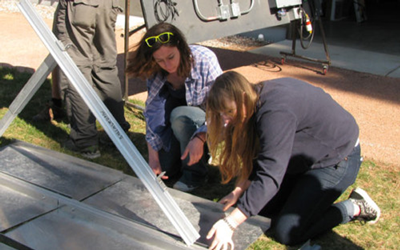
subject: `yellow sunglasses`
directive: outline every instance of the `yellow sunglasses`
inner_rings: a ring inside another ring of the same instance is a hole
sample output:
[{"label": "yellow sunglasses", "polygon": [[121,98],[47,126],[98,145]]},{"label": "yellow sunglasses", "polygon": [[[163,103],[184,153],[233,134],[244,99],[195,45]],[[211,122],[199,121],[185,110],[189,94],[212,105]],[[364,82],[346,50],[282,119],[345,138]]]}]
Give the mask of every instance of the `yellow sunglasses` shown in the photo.
[{"label": "yellow sunglasses", "polygon": [[169,42],[170,41],[170,37],[173,36],[173,33],[169,32],[165,32],[163,33],[162,33],[157,36],[152,36],[145,39],[145,41],[148,46],[148,47],[152,47],[156,42],[165,43]]}]

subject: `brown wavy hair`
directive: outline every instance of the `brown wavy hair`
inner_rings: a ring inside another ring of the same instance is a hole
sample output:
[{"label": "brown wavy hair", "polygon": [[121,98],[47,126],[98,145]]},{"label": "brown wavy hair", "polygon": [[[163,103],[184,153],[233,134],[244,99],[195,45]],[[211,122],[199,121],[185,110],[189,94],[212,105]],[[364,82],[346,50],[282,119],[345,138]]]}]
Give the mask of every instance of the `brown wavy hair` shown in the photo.
[{"label": "brown wavy hair", "polygon": [[[238,177],[236,181],[238,183],[248,179],[253,169],[253,160],[257,155],[259,147],[258,137],[255,128],[255,119],[254,114],[259,97],[256,89],[257,85],[252,84],[242,75],[234,71],[230,71],[219,76],[212,87],[207,98],[206,115],[208,131],[207,132],[207,141],[212,158],[216,161],[220,170],[223,184],[228,183],[233,177]],[[227,101],[234,101],[237,106],[237,110],[236,117],[226,126],[224,126],[221,112],[225,113],[231,108],[227,106]]]},{"label": "brown wavy hair", "polygon": [[[155,25],[150,28],[136,45],[131,47],[127,61],[128,62],[126,70],[129,76],[145,79],[149,78],[159,73],[167,74],[155,61],[153,58],[153,53],[158,50],[162,46],[166,46],[177,47],[180,52],[180,64],[178,68],[178,75],[184,77],[189,77],[193,62],[191,51],[185,37],[177,27],[169,23],[164,22]],[[146,44],[145,39],[151,36],[156,36],[165,32],[170,32],[173,34],[168,43],[155,43],[151,48]]]}]

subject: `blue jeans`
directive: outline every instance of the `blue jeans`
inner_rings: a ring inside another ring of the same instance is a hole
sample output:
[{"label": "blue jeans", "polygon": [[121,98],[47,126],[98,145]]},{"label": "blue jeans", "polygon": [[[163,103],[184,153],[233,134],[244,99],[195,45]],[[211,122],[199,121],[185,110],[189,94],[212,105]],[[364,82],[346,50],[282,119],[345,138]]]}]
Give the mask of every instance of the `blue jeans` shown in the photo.
[{"label": "blue jeans", "polygon": [[204,124],[205,120],[205,112],[201,109],[197,107],[183,106],[179,106],[171,111],[170,121],[173,132],[173,137],[171,143],[170,151],[160,150],[159,153],[160,163],[163,171],[166,171],[168,176],[174,176],[182,174],[179,181],[180,181],[188,185],[200,185],[204,183],[208,172],[207,166],[208,156],[208,151],[205,143],[203,157],[198,163],[188,166],[189,156],[182,161],[180,158],[194,133],[198,128]]},{"label": "blue jeans", "polygon": [[285,176],[284,180],[280,189],[276,196],[263,209],[260,214],[271,217],[271,229],[276,240],[281,243],[287,245],[299,244],[304,242],[330,230],[339,224],[348,222],[353,214],[353,208],[349,201],[346,201],[334,204],[338,197],[351,185],[355,182],[361,164],[360,147],[358,144],[353,150],[351,154],[335,166],[325,168],[313,169],[301,174]]}]

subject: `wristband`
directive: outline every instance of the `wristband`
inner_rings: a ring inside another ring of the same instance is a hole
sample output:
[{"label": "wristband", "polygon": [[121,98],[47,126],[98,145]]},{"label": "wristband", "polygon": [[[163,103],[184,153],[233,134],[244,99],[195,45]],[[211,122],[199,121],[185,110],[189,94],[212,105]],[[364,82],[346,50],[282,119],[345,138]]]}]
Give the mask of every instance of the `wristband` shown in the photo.
[{"label": "wristband", "polygon": [[205,142],[206,141],[202,139],[199,134],[196,134],[195,137],[202,141],[204,144]]},{"label": "wristband", "polygon": [[233,223],[229,220],[228,219],[226,216],[223,220],[233,232],[236,228],[234,225],[234,223]]}]

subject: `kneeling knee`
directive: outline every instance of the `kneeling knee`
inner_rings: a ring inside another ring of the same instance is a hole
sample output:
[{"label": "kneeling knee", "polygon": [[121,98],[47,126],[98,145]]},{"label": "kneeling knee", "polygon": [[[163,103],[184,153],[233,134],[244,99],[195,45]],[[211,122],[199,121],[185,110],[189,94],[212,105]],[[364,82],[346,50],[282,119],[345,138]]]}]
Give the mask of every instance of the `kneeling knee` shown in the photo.
[{"label": "kneeling knee", "polygon": [[304,233],[302,229],[300,229],[298,225],[291,224],[289,223],[281,222],[275,226],[274,233],[274,237],[276,241],[282,244],[287,245],[294,245],[298,244],[302,242],[302,237],[303,233]]}]

